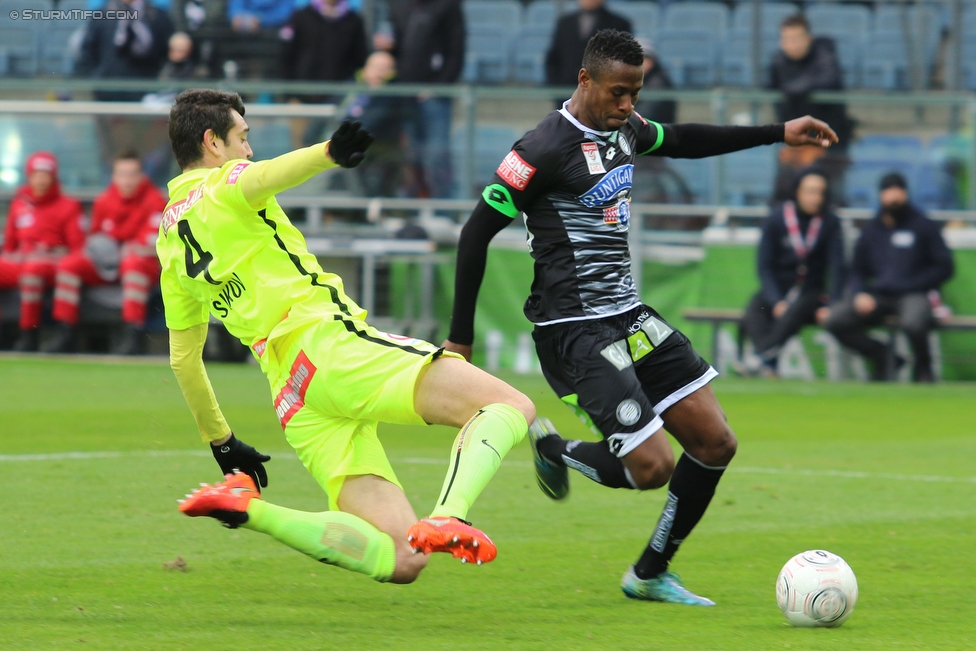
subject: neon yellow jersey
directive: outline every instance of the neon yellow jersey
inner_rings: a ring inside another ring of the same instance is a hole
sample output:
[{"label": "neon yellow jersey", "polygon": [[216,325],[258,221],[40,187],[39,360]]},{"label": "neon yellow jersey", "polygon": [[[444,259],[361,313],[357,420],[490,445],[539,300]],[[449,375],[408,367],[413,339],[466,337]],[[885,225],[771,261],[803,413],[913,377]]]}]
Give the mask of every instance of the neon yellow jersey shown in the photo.
[{"label": "neon yellow jersey", "polygon": [[187,170],[168,184],[170,199],[161,221],[157,249],[162,269],[161,286],[167,327],[180,330],[208,322],[210,313],[223,322],[229,332],[250,347],[266,339],[281,336],[311,322],[338,315],[365,318],[365,312],[344,294],[341,277],[324,271],[307,248],[303,235],[293,226],[273,196],[267,199],[264,209],[256,210],[243,197],[238,179],[251,162],[234,159],[217,168]]}]

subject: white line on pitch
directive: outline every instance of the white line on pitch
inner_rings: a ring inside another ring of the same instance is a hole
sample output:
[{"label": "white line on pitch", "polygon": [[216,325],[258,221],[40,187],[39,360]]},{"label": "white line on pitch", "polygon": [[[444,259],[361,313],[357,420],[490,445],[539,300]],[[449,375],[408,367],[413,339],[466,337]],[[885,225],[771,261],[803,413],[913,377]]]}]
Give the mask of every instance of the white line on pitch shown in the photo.
[{"label": "white line on pitch", "polygon": [[[752,474],[815,477],[833,477],[847,479],[888,480],[907,482],[938,483],[955,483],[976,484],[976,477],[955,477],[951,476],[872,472],[824,469],[774,468],[741,466],[732,465],[729,471],[735,474]],[[209,453],[204,450],[142,450],[140,451],[103,451],[0,455],[0,462],[34,462],[76,460],[112,459],[132,457],[173,457],[186,456],[209,457]],[[391,462],[409,465],[446,465],[448,459],[419,457],[392,457]],[[293,451],[270,451],[274,460],[297,460]],[[532,467],[532,462],[511,459],[504,462],[505,466],[524,467]]]}]

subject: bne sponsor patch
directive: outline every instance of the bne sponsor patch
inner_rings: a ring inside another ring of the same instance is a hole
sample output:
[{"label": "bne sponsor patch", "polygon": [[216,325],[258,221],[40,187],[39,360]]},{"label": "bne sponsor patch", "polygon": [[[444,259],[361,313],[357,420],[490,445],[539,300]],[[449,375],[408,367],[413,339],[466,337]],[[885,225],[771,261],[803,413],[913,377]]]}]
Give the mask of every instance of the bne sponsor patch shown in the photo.
[{"label": "bne sponsor patch", "polygon": [[499,176],[517,190],[524,190],[535,173],[537,169],[526,162],[513,150],[505,157],[497,169],[496,172]]}]

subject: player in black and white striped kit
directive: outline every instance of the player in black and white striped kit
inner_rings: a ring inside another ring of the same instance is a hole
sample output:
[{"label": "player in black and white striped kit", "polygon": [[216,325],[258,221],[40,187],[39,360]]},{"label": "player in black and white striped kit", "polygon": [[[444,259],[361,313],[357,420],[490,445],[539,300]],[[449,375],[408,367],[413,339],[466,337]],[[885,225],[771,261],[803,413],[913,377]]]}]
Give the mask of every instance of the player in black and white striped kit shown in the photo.
[{"label": "player in black and white striped kit", "polygon": [[[635,155],[701,158],[779,142],[827,147],[838,139],[827,124],[809,117],[754,128],[689,124],[662,125],[644,119],[632,110],[642,85],[642,47],[627,33],[604,29],[589,40],[574,96],[516,143],[502,162],[463,230],[459,244],[454,309],[449,337],[444,346],[470,359],[476,298],[483,278],[488,244],[513,219],[524,213],[530,252],[535,261],[533,285],[523,313],[535,325],[533,335],[545,377],[562,400],[579,414],[603,440],[595,443],[563,439],[540,418],[530,431],[540,487],[555,500],[567,496],[570,466],[600,484],[615,488],[650,489],[668,485],[668,501],[645,551],[624,576],[622,588],[630,598],[710,606],[714,602],[688,592],[668,569],[671,557],[705,512],[719,479],[736,451],[736,439],[709,384],[718,373],[694,351],[688,339],[640,300],[632,276],[628,245],[629,207]],[[683,446],[684,452],[676,463],[665,430]]]}]

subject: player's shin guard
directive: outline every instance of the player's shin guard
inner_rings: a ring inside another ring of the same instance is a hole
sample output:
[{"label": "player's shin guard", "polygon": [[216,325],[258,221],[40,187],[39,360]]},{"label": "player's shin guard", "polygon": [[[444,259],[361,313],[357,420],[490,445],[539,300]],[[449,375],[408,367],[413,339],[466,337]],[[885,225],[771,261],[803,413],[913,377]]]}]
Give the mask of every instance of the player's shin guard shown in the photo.
[{"label": "player's shin guard", "polygon": [[387,582],[395,571],[396,553],[393,539],[367,522],[353,515],[338,511],[315,513],[294,510],[271,504],[255,498],[249,503],[247,511],[248,519],[242,526],[271,536],[277,540],[321,562],[366,575],[377,581]]},{"label": "player's shin guard", "polygon": [[636,484],[620,459],[610,451],[608,441],[592,442],[585,442],[578,440],[566,440],[556,436],[550,436],[540,440],[537,444],[540,453],[548,460],[576,470],[591,480],[608,487],[637,489]]},{"label": "player's shin guard", "polygon": [[447,475],[440,495],[431,515],[453,517],[465,520],[470,507],[498,469],[505,454],[526,436],[528,425],[522,413],[509,405],[496,403],[479,410],[463,427],[455,440]]},{"label": "player's shin guard", "polygon": [[725,471],[725,467],[708,467],[683,452],[676,465],[668,489],[668,499],[653,535],[648,546],[634,567],[635,574],[642,580],[660,575],[667,570],[670,561],[680,545],[698,523],[706,510],[715,492],[717,484]]}]

